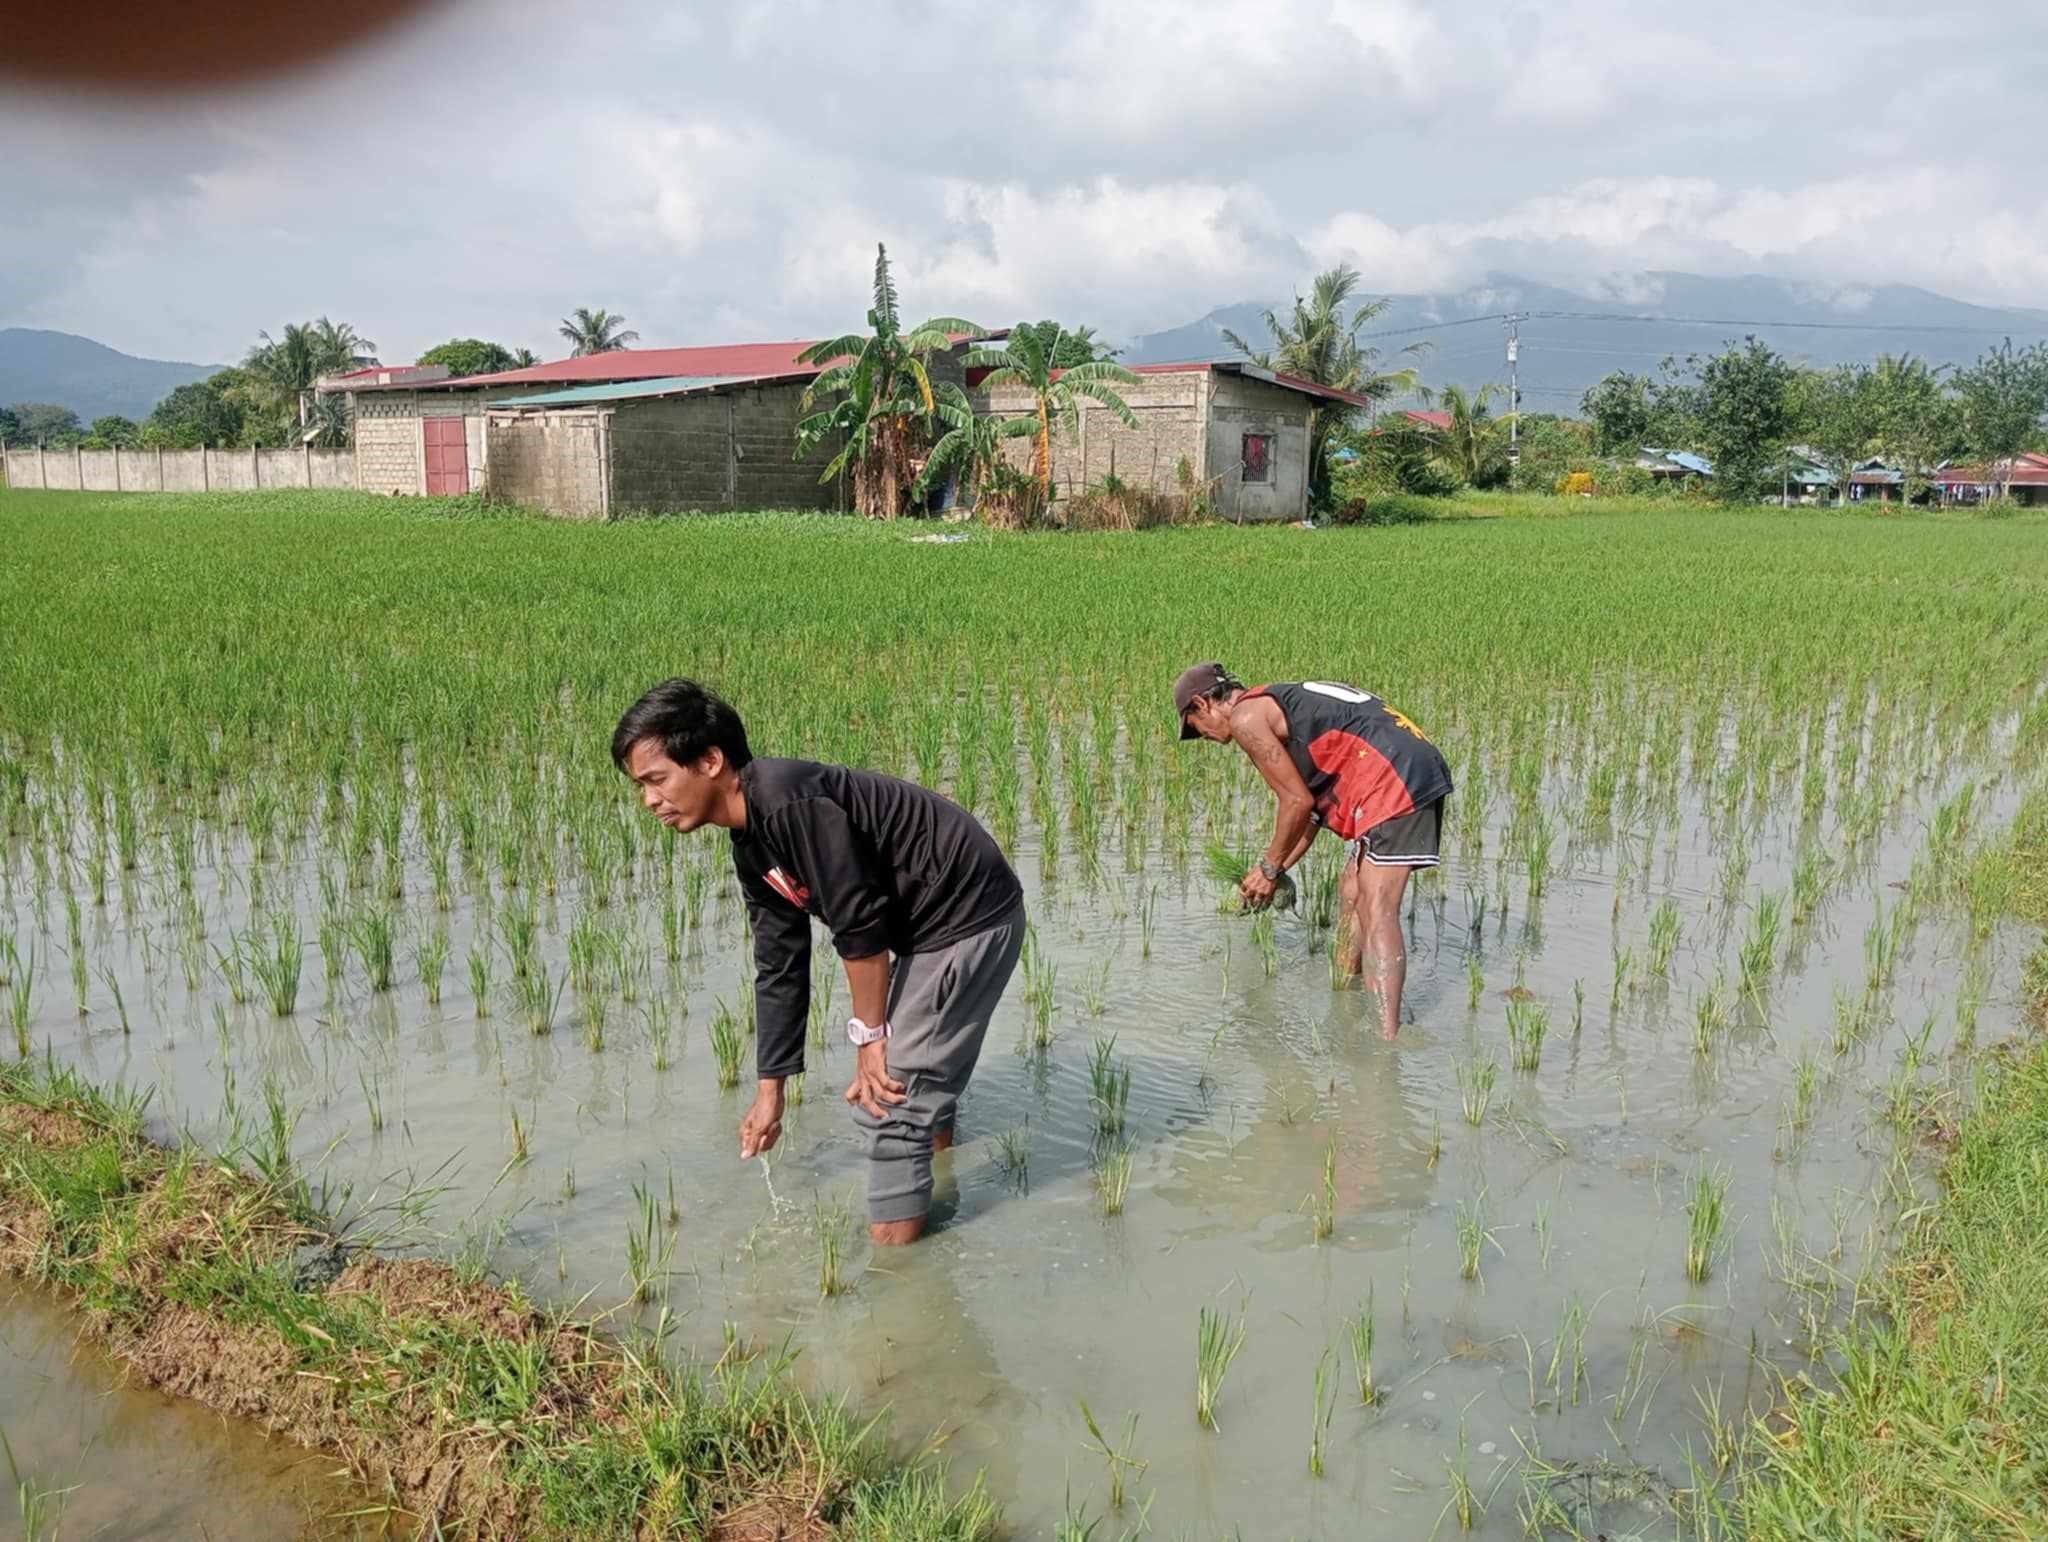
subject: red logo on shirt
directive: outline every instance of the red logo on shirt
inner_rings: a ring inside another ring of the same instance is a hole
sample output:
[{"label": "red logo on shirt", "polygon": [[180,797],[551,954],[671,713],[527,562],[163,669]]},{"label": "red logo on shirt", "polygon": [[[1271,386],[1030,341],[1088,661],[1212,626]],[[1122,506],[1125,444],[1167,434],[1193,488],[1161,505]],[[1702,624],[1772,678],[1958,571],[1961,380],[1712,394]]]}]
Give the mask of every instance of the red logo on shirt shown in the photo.
[{"label": "red logo on shirt", "polygon": [[785,899],[800,910],[808,910],[811,896],[809,889],[795,882],[779,866],[768,870],[765,876],[767,882]]}]

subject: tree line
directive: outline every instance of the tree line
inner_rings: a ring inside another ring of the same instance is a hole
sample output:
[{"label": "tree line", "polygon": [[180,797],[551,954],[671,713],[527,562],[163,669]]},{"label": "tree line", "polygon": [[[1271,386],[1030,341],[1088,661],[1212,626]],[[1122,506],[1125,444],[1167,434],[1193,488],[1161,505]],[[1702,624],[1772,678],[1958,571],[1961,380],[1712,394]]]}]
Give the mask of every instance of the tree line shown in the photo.
[{"label": "tree line", "polygon": [[[349,324],[324,317],[286,325],[276,337],[264,330],[239,364],[171,390],[141,421],[109,414],[84,422],[76,411],[62,404],[25,402],[0,407],[0,442],[60,449],[162,448],[166,449],[278,447],[309,443],[327,448],[347,445],[351,429],[341,397],[316,392],[319,379],[379,365],[377,347]],[[419,355],[419,365],[444,365],[457,377],[525,368],[540,362],[534,352],[472,337],[452,339]],[[578,356],[621,349],[638,338],[619,313],[579,307],[559,323],[559,333]]]}]

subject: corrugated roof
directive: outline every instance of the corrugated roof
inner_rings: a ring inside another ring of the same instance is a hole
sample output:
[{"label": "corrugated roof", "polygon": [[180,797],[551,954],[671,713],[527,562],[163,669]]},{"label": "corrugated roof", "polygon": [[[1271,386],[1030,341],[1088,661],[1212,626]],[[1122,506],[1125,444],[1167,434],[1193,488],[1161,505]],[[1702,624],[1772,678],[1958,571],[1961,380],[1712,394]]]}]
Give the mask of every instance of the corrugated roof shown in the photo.
[{"label": "corrugated roof", "polygon": [[823,366],[798,362],[797,356],[813,346],[816,340],[677,348],[623,349],[548,362],[519,369],[436,382],[430,389],[495,387],[523,385],[564,386],[674,378],[729,378],[818,373]]},{"label": "corrugated roof", "polygon": [[[1236,375],[1259,380],[1317,398],[1336,401],[1368,410],[1376,404],[1369,398],[1323,385],[1297,377],[1268,370],[1245,361],[1193,361],[1121,366],[1138,376],[1210,372]],[[990,371],[987,367],[977,366],[966,370],[966,380],[970,389],[979,387]]]},{"label": "corrugated roof", "polygon": [[775,374],[687,375],[641,380],[609,382],[501,399],[487,404],[491,407],[543,407],[585,405],[605,402],[663,397],[737,386],[802,381],[813,379],[814,371],[800,370]]}]

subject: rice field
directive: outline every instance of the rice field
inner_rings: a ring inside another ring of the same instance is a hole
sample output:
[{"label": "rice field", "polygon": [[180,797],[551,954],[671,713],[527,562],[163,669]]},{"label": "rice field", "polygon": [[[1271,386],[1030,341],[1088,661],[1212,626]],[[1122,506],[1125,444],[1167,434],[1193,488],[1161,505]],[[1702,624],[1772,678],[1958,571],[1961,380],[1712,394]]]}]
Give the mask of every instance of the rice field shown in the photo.
[{"label": "rice field", "polygon": [[[926,542],[931,529],[799,516],[704,517],[585,528],[453,505],[299,494],[203,498],[0,495],[0,1045],[154,1092],[151,1125],[307,1181],[364,1236],[452,1258],[712,1360],[735,1342],[791,1346],[804,1384],[890,1414],[903,1449],[931,1443],[963,1489],[979,1470],[1016,1536],[1429,1534],[1714,1536],[1743,1464],[1744,1427],[1790,1374],[1816,1377],[1973,1083],[1977,1053],[2012,1031],[2023,934],[2002,920],[2024,880],[1996,843],[2048,765],[2048,523],[1832,514],[1637,512],[1320,531],[1208,529]],[[974,809],[1025,875],[1033,933],[940,1171],[944,1224],[917,1249],[874,1261],[858,1226],[860,1162],[842,1107],[844,986],[818,974],[808,1078],[771,1159],[737,1161],[753,1034],[743,915],[721,841],[676,837],[643,815],[606,752],[616,714],[653,680],[681,672],[711,681],[745,713],[754,747],[908,774]],[[1406,1025],[1382,1044],[1368,1000],[1331,985],[1336,850],[1315,850],[1285,913],[1236,916],[1218,870],[1265,839],[1271,802],[1240,754],[1177,741],[1167,692],[1180,667],[1213,656],[1247,679],[1344,678],[1386,696],[1442,746],[1456,777],[1442,868],[1411,887]]]}]

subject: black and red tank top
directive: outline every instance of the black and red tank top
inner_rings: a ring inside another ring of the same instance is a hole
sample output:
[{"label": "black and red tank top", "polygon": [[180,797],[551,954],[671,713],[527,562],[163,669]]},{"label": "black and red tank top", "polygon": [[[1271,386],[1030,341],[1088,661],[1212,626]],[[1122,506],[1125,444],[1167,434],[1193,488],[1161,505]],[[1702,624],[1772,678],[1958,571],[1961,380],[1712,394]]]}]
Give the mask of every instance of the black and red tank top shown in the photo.
[{"label": "black and red tank top", "polygon": [[1268,697],[1278,705],[1288,725],[1286,747],[1314,800],[1317,822],[1346,841],[1358,838],[1374,826],[1445,797],[1454,789],[1446,760],[1411,720],[1368,692],[1337,682],[1267,684],[1245,692],[1246,698]]}]

